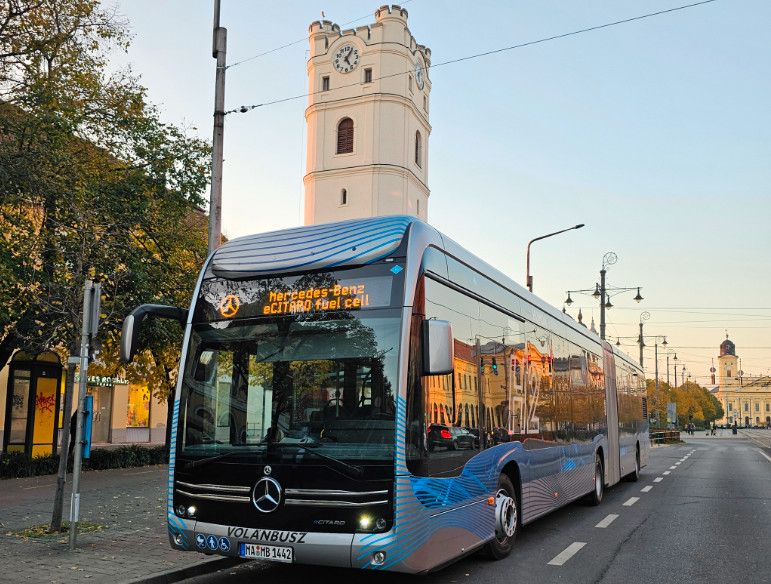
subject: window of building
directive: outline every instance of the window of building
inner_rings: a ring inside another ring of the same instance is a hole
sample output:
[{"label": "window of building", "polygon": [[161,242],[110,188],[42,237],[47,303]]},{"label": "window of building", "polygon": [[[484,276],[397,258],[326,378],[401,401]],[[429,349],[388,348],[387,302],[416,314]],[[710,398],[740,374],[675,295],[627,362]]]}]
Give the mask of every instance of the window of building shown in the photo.
[{"label": "window of building", "polygon": [[336,154],[350,153],[353,152],[354,132],[354,127],[352,119],[348,118],[344,118],[338,123],[337,140],[337,147]]},{"label": "window of building", "polygon": [[340,205],[342,206],[347,205],[348,199],[347,195],[347,191],[344,187],[341,191],[340,200]]},{"label": "window of building", "polygon": [[756,402],[754,405],[755,405],[755,412],[759,412],[760,410],[760,404]]},{"label": "window of building", "polygon": [[767,412],[771,411],[771,404],[767,403],[765,405],[765,411]]},{"label": "window of building", "polygon": [[364,83],[371,83],[372,81],[372,69],[370,68],[365,68],[364,71]]},{"label": "window of building", "polygon": [[128,388],[127,413],[127,427],[149,427],[150,392],[148,386],[144,384],[137,384],[131,383]]},{"label": "window of building", "polygon": [[749,411],[749,404],[745,402],[744,405],[744,411],[747,412]]},{"label": "window of building", "polygon": [[416,130],[415,139],[415,163],[420,167],[422,167],[422,138],[420,132]]},{"label": "window of building", "polygon": [[323,76],[322,79],[322,91],[329,91],[330,87],[330,77],[328,76]]},{"label": "window of building", "polygon": [[410,92],[413,92],[413,79],[411,75],[409,76],[408,77],[408,87]]},{"label": "window of building", "polygon": [[728,411],[731,412],[733,411],[732,404],[730,403],[728,403]]},{"label": "window of building", "polygon": [[730,368],[729,367],[726,371],[726,375],[727,377],[731,377],[731,373],[732,373]]}]

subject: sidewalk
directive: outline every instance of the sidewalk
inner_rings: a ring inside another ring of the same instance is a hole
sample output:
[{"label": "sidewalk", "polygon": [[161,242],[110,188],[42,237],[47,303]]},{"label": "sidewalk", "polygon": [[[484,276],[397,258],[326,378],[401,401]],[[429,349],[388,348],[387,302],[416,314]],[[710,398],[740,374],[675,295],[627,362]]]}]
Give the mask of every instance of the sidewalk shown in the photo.
[{"label": "sidewalk", "polygon": [[[69,552],[66,536],[24,539],[12,533],[37,525],[50,523],[56,480],[56,475],[0,481],[0,583],[63,583],[80,582],[117,584],[188,568],[220,559],[216,557],[209,558],[197,553],[183,553],[172,550],[168,542],[165,519],[167,466],[154,466],[129,469],[84,472],[81,481],[81,521],[104,526],[101,530],[78,534],[77,551]],[[71,475],[67,476],[64,519],[69,517]]]}]

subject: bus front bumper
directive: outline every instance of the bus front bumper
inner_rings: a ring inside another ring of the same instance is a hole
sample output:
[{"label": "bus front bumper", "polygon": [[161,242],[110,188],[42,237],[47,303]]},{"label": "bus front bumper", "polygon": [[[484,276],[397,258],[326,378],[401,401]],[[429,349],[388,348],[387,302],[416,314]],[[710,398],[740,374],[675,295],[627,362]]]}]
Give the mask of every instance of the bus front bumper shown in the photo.
[{"label": "bus front bumper", "polygon": [[[302,532],[228,526],[182,519],[169,514],[169,539],[173,548],[186,551],[196,551],[209,555],[218,555],[228,557],[242,557],[243,544],[263,544],[271,546],[291,547],[293,551],[293,563],[341,567],[382,569],[389,559],[383,550],[393,543],[392,533],[366,534]],[[406,571],[403,566],[391,566],[391,570]]]}]

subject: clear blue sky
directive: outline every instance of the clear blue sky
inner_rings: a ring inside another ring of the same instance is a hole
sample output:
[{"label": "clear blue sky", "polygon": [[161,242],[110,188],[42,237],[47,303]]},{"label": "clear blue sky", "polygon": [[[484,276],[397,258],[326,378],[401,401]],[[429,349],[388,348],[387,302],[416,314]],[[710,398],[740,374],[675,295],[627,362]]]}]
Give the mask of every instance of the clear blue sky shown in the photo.
[{"label": "clear blue sky", "polygon": [[[594,287],[603,254],[613,249],[620,259],[607,273],[610,286],[642,286],[645,301],[637,306],[629,293],[617,297],[609,314],[608,335],[636,335],[641,310],[651,312],[645,333],[665,335],[693,376],[702,383],[727,327],[748,374],[768,373],[771,368],[771,52],[769,41],[771,3],[766,0],[720,0],[712,4],[432,70],[431,133],[429,149],[429,222],[523,283],[525,248],[529,238],[583,221],[586,228],[534,244],[532,258],[536,293],[560,308],[567,289]],[[229,237],[300,225],[305,151],[304,98],[226,117],[223,228]],[[115,66],[131,64],[168,121],[189,124],[200,137],[211,139],[214,63],[211,57],[211,1],[109,0],[129,22],[135,39],[127,55],[115,54]],[[411,0],[407,4],[410,29],[419,42],[432,48],[433,63],[680,5],[686,0],[478,1]],[[339,0],[266,2],[223,0],[222,25],[228,27],[228,63],[304,38],[310,22],[321,17],[358,26],[373,22],[378,3]],[[307,89],[305,66],[307,43],[303,42],[227,70],[227,109],[304,93]],[[600,314],[592,298],[574,295],[573,315],[581,305],[587,321]],[[631,338],[626,350],[635,357],[639,351]],[[652,377],[652,346],[645,359]]]}]

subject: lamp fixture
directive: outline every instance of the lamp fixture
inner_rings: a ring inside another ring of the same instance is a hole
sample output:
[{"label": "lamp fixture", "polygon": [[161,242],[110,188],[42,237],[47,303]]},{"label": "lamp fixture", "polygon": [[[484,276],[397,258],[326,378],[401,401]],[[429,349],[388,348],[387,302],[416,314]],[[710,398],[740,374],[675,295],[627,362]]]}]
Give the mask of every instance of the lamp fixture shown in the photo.
[{"label": "lamp fixture", "polygon": [[568,295],[566,301],[565,299],[565,304],[569,306],[573,303],[573,301],[570,295],[570,292],[568,292]]},{"label": "lamp fixture", "polygon": [[637,290],[637,294],[634,298],[635,301],[639,303],[640,302],[644,299],[643,298],[640,293],[640,287],[638,287]]}]

